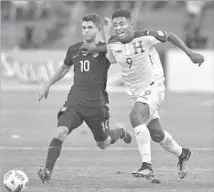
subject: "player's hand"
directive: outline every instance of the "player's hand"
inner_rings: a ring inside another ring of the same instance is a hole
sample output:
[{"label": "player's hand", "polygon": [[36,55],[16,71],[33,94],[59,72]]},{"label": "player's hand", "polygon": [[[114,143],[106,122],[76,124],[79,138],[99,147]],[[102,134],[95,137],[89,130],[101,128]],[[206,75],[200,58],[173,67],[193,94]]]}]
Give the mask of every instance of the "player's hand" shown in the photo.
[{"label": "player's hand", "polygon": [[199,65],[200,68],[201,65],[204,61],[204,56],[200,54],[196,53],[191,53],[190,56],[189,56],[192,62]]},{"label": "player's hand", "polygon": [[39,93],[39,97],[38,101],[40,101],[44,96],[45,98],[46,99],[47,99],[49,92],[50,87],[48,86],[44,86],[40,92]]},{"label": "player's hand", "polygon": [[104,17],[104,28],[109,29],[112,27],[112,23],[110,18],[106,17]]},{"label": "player's hand", "polygon": [[87,43],[82,43],[84,44],[80,47],[80,51],[84,54],[93,54],[95,51],[95,47],[97,46]]},{"label": "player's hand", "polygon": [[104,35],[106,43],[107,43],[112,35],[111,32],[112,26],[112,22],[110,18],[104,17],[104,28],[103,26],[104,31]]}]

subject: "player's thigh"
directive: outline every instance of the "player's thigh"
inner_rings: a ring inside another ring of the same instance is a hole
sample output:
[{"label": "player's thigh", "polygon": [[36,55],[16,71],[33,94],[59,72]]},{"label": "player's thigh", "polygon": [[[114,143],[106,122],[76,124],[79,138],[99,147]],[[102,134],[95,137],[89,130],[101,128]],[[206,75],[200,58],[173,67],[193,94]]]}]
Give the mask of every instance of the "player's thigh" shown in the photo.
[{"label": "player's thigh", "polygon": [[163,83],[159,83],[161,84],[154,84],[141,91],[141,92],[136,100],[136,102],[141,102],[139,103],[147,104],[147,105],[149,109],[149,116],[151,116],[158,111],[164,99],[165,95],[165,87]]},{"label": "player's thigh", "polygon": [[155,119],[159,119],[158,120],[160,119],[159,112],[157,111],[153,111],[155,112],[151,114],[153,115],[148,115],[150,116],[146,119],[145,124],[148,126],[151,121]]},{"label": "player's thigh", "polygon": [[131,122],[134,127],[142,123],[144,123],[147,125],[151,120],[155,118],[159,118],[158,110],[163,101],[165,93],[165,87],[163,83],[159,83],[161,84],[155,84],[151,85],[144,89],[140,91],[140,92],[136,98],[132,98],[131,102],[134,103],[133,107],[130,114],[130,118]]},{"label": "player's thigh", "polygon": [[78,113],[76,108],[72,107],[72,108],[64,106],[65,107],[62,107],[58,113],[58,118],[57,127],[67,127],[69,131],[69,133],[73,130],[78,127],[83,123],[83,119],[79,113]]},{"label": "player's thigh", "polygon": [[92,110],[91,113],[93,115],[85,115],[84,118],[85,121],[88,126],[92,132],[94,137],[95,141],[105,141],[108,137],[107,130],[109,130],[109,110],[107,106],[103,106],[103,107],[94,108],[90,109]]}]

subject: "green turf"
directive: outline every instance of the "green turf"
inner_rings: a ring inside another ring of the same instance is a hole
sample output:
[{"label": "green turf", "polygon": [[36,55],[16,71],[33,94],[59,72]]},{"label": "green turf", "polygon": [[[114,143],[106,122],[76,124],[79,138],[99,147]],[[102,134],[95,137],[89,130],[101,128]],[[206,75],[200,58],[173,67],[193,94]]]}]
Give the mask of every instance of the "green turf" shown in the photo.
[{"label": "green turf", "polygon": [[[0,167],[1,176],[11,169],[17,168],[25,171],[30,179],[28,191],[35,192],[93,192],[98,191],[109,192],[113,191],[122,192],[138,192],[136,191],[148,192],[213,192],[214,170],[213,159],[214,155],[213,144],[213,99],[211,94],[185,94],[167,93],[163,104],[160,111],[162,125],[169,131],[180,144],[192,148],[193,154],[189,163],[190,172],[184,180],[180,180],[177,175],[176,170],[177,158],[173,155],[166,152],[156,144],[152,143],[152,156],[154,169],[157,177],[163,182],[159,185],[154,185],[143,179],[136,179],[129,173],[140,166],[140,157],[136,147],[137,145],[135,140],[129,145],[125,144],[121,141],[115,145],[104,151],[97,149],[91,133],[85,125],[82,126],[71,134],[64,144],[64,149],[58,162],[50,184],[46,185],[41,184],[38,179],[36,173],[36,167],[44,163],[48,146],[56,130],[56,114],[58,110],[62,105],[66,96],[66,92],[51,92],[49,98],[39,103],[37,102],[38,96],[37,92],[33,91],[31,92],[13,92],[3,93],[1,97],[1,117],[0,146],[5,148],[1,150],[0,158],[1,162]],[[127,97],[125,93],[111,93],[110,98],[111,125],[112,129],[116,123],[122,121],[130,125],[128,118],[130,107],[127,101]],[[21,138],[12,138],[11,135],[17,135]],[[134,133],[130,127],[127,129]],[[29,147],[33,150],[28,149],[22,147]],[[0,192],[4,190],[0,187]]]}]

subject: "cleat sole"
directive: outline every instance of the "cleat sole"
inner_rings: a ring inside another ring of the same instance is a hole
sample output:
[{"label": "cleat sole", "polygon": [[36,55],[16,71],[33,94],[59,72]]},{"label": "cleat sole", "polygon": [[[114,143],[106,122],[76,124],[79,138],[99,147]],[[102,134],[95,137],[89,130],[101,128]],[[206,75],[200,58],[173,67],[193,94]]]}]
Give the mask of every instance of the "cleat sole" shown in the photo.
[{"label": "cleat sole", "polygon": [[150,181],[151,183],[156,184],[161,184],[161,181],[158,179],[154,178],[154,176],[147,176],[142,174],[136,173],[132,173],[133,176],[139,178],[144,178]]}]

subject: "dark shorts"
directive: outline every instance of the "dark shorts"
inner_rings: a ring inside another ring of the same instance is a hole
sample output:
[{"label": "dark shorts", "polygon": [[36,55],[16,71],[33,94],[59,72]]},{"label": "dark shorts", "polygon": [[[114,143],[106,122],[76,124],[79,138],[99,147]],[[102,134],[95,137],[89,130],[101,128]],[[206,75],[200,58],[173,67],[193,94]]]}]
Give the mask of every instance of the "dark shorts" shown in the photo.
[{"label": "dark shorts", "polygon": [[96,107],[92,107],[88,108],[77,105],[76,106],[70,107],[63,106],[58,113],[58,121],[57,126],[65,126],[69,129],[69,133],[78,127],[84,122],[86,123],[92,132],[96,141],[103,141],[107,139],[108,135],[106,131],[109,130],[109,108],[106,106]]}]

